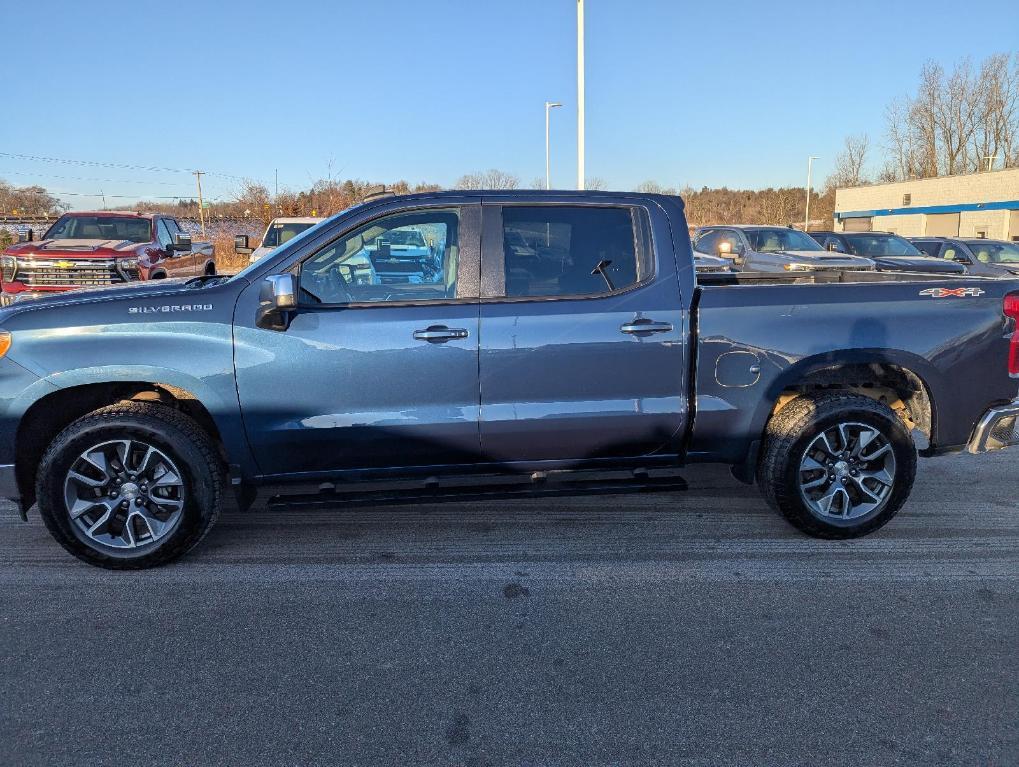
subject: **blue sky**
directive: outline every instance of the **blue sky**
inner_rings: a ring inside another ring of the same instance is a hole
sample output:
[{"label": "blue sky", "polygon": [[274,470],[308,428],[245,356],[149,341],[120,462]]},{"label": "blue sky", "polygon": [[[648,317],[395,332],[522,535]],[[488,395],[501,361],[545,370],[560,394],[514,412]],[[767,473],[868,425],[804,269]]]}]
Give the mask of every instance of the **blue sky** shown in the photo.
[{"label": "blue sky", "polygon": [[[557,99],[566,105],[552,114],[553,185],[570,188],[575,182],[575,0],[393,0],[310,2],[65,2],[31,3],[4,0],[0,71],[5,104],[0,126],[0,153],[209,171],[258,179],[270,187],[277,167],[281,187],[301,188],[324,176],[450,184],[462,173],[495,167],[518,175],[525,185],[544,174],[544,101]],[[648,178],[670,185],[753,187],[803,184],[807,154],[819,155],[814,178],[825,178],[846,134],[866,132],[880,145],[887,102],[914,89],[922,63],[931,57],[949,66],[964,57],[1019,50],[1019,2],[994,0],[963,6],[956,2],[670,2],[666,0],[587,0],[587,171],[616,189],[628,189]],[[152,196],[190,193],[193,179],[185,174],[29,161],[0,155],[0,178],[15,184],[39,183],[58,191]],[[210,175],[204,184],[210,197],[231,197],[239,182],[223,175]],[[95,198],[66,197],[73,207],[92,207]]]}]

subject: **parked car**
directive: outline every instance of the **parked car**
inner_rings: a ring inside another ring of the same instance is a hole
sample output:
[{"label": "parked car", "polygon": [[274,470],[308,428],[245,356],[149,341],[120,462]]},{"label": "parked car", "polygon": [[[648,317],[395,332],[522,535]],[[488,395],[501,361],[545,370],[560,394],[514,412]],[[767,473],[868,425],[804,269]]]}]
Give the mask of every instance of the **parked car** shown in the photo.
[{"label": "parked car", "polygon": [[874,261],[880,271],[900,271],[948,274],[966,274],[966,267],[959,263],[931,257],[917,249],[909,240],[895,234],[883,232],[846,232],[818,231],[809,233],[823,247],[831,252],[848,253],[869,258]]},{"label": "parked car", "polygon": [[[905,501],[915,480],[918,438],[923,457],[961,450],[978,453],[1019,443],[1019,280],[855,271],[696,274],[681,199],[647,193],[512,191],[398,195],[350,209],[301,234],[235,276],[48,297],[0,310],[0,495],[17,500],[24,515],[35,502],[49,530],[68,551],[87,562],[109,568],[142,568],[178,558],[201,540],[219,514],[227,476],[243,510],[268,486],[279,504],[292,503],[299,488],[310,488],[302,502],[335,503],[342,484],[411,479],[418,489],[382,487],[384,494],[457,497],[457,479],[472,475],[544,478],[549,471],[632,470],[634,490],[647,490],[646,472],[701,462],[724,462],[746,483],[757,482],[767,502],[805,533],[825,538],[854,538],[888,523]],[[347,261],[389,231],[411,227],[444,240],[441,270],[426,284],[354,285],[341,274]],[[513,232],[549,232],[541,262],[510,247]]]},{"label": "parked car", "polygon": [[943,261],[960,263],[969,274],[992,277],[1011,276],[1019,275],[1019,243],[999,240],[922,237],[910,239],[913,244],[929,256]]},{"label": "parked car", "polygon": [[789,227],[732,225],[700,227],[696,232],[693,249],[699,254],[727,258],[731,260],[735,269],[743,271],[772,272],[805,271],[849,271],[853,270],[874,271],[875,265],[871,260],[850,255],[834,255],[824,250],[809,236],[803,232]]},{"label": "parked car", "polygon": [[5,249],[0,260],[0,303],[5,305],[21,299],[86,287],[106,286],[137,280],[154,280],[170,277],[190,277],[216,274],[214,246],[209,242],[193,242],[175,218],[160,214],[103,211],[99,212],[75,212],[64,214],[35,242],[27,232],[22,241]]},{"label": "parked car", "polygon": [[297,235],[323,221],[323,217],[277,217],[270,222],[258,246],[251,249],[248,235],[239,235],[235,238],[234,251],[241,255],[249,255],[249,263],[254,263],[277,247],[284,244]]}]

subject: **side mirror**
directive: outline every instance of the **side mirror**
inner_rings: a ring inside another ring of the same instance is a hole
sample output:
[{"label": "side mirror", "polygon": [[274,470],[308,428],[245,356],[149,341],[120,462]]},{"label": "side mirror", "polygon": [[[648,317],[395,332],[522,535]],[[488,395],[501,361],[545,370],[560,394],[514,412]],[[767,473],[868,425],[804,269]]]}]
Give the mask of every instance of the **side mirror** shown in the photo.
[{"label": "side mirror", "polygon": [[31,228],[23,231],[19,231],[18,236],[18,242],[21,243],[29,242],[33,241],[34,237],[34,232]]},{"label": "side mirror", "polygon": [[290,312],[296,309],[299,286],[297,277],[293,274],[285,273],[267,277],[262,284],[260,291],[259,306],[256,317],[256,325],[263,328],[283,331],[289,326]]},{"label": "side mirror", "polygon": [[190,235],[181,233],[177,233],[174,238],[174,241],[172,249],[174,251],[187,252],[192,250],[192,239]]},{"label": "side mirror", "polygon": [[249,239],[248,235],[237,235],[234,239],[234,252],[241,255],[250,255],[253,251],[249,244]]}]

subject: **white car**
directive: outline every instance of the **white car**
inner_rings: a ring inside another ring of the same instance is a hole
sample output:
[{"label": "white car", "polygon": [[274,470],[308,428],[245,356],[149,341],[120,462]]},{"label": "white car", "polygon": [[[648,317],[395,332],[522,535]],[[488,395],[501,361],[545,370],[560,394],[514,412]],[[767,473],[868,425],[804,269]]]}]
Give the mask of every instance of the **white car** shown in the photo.
[{"label": "white car", "polygon": [[243,235],[235,238],[235,252],[242,254],[250,254],[250,263],[254,263],[277,247],[285,243],[297,235],[323,221],[323,217],[279,217],[272,220],[266,230],[260,245],[252,250],[249,246],[247,236]]}]

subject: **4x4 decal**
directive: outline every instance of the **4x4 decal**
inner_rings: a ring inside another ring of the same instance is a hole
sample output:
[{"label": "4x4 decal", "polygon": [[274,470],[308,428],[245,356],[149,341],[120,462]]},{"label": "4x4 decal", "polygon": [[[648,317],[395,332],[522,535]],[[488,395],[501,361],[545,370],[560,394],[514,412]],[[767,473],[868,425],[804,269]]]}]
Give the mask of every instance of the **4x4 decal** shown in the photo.
[{"label": "4x4 decal", "polygon": [[951,288],[942,288],[932,288],[920,291],[919,295],[924,296],[929,296],[935,298],[979,296],[986,292],[982,289],[973,287]]}]

